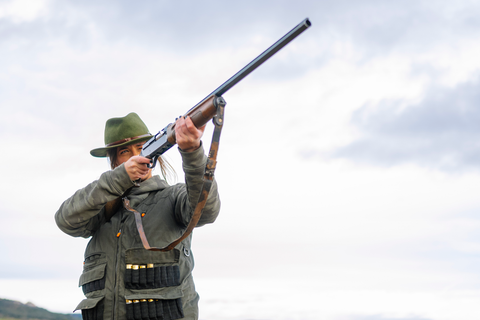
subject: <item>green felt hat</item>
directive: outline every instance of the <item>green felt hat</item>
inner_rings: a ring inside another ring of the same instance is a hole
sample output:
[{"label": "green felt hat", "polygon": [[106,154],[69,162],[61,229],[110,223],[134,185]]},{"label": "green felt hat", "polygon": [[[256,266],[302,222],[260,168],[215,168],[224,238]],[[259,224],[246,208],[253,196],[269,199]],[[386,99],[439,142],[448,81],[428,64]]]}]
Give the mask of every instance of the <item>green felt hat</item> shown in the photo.
[{"label": "green felt hat", "polygon": [[148,132],[148,128],[136,113],[129,113],[127,116],[119,118],[112,118],[106,121],[104,137],[105,147],[97,148],[90,151],[90,154],[95,157],[107,157],[107,150],[114,148],[148,140],[153,136]]}]

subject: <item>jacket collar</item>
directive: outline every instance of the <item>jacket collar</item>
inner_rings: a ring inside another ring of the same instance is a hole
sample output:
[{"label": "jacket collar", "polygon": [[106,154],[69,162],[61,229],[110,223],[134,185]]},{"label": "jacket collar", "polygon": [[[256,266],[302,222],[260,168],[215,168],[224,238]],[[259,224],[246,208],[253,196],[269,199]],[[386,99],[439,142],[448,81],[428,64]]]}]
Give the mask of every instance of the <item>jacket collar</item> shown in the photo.
[{"label": "jacket collar", "polygon": [[133,187],[128,197],[130,201],[130,205],[135,208],[137,205],[147,198],[147,197],[151,192],[158,191],[165,189],[168,185],[166,181],[162,180],[158,175],[154,175],[149,179],[140,183],[140,186],[136,187]]}]

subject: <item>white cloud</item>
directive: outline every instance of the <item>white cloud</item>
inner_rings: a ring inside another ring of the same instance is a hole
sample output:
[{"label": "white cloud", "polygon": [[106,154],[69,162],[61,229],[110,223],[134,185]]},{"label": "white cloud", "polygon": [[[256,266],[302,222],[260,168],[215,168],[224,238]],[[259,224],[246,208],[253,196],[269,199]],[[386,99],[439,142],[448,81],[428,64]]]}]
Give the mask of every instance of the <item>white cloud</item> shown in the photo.
[{"label": "white cloud", "polygon": [[49,0],[7,0],[0,3],[0,19],[5,18],[10,20],[16,23],[30,22],[41,17],[47,12],[47,9],[51,1]]}]

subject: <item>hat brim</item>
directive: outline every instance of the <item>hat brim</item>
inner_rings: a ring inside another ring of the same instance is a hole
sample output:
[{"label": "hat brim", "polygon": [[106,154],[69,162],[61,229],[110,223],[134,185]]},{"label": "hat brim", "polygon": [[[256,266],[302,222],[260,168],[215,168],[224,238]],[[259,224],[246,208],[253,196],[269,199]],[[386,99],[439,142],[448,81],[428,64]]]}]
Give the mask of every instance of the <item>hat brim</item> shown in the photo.
[{"label": "hat brim", "polygon": [[146,141],[152,138],[152,134],[148,136],[139,138],[128,141],[120,144],[104,147],[94,149],[90,151],[90,154],[95,157],[107,157],[107,150],[120,147],[125,146],[144,141]]}]

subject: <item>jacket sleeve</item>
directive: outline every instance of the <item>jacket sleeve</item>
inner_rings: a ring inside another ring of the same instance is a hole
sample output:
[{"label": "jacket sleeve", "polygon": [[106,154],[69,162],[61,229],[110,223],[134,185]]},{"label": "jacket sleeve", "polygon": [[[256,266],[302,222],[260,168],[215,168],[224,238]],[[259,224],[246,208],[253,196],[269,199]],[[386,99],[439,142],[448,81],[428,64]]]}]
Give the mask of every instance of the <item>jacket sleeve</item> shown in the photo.
[{"label": "jacket sleeve", "polygon": [[[199,198],[203,185],[203,177],[207,158],[204,153],[203,143],[198,149],[192,152],[184,152],[179,148],[183,163],[183,168],[185,175],[185,187],[178,190],[175,208],[177,219],[179,220],[186,226],[190,220]],[[215,221],[220,211],[220,200],[215,179],[213,179],[211,188],[209,193],[208,198],[197,226],[201,226]]]},{"label": "jacket sleeve", "polygon": [[55,220],[59,228],[65,233],[75,237],[90,237],[98,227],[104,215],[100,214],[103,210],[106,203],[119,197],[129,188],[133,186],[133,182],[130,179],[125,169],[123,164],[112,170],[108,171],[102,174],[99,179],[91,183],[85,187],[75,192],[73,196],[64,201],[55,215]]}]

